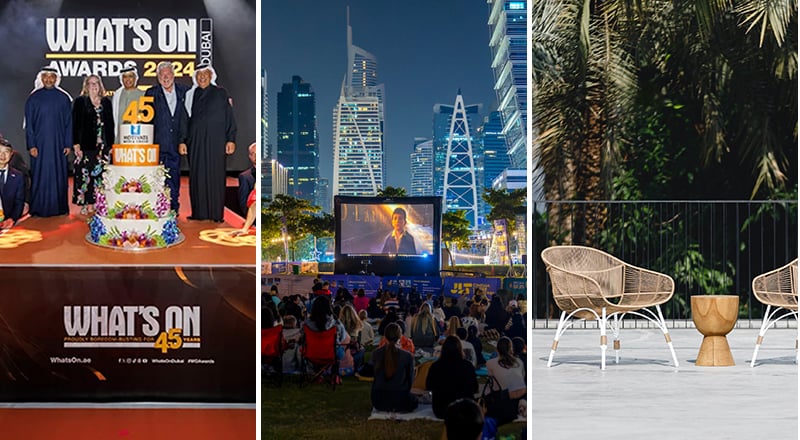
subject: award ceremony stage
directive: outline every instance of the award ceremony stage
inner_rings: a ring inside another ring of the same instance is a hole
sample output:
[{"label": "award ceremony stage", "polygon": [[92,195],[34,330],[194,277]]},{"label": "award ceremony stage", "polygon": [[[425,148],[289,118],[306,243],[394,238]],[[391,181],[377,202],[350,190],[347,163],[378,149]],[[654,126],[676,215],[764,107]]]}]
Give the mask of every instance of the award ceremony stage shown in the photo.
[{"label": "award ceremony stage", "polygon": [[[70,204],[70,215],[44,218],[26,217],[12,229],[0,232],[0,260],[3,266],[64,266],[77,265],[82,267],[132,265],[140,266],[181,264],[199,266],[236,265],[254,265],[256,260],[256,235],[234,236],[230,233],[240,228],[243,223],[243,218],[226,206],[223,223],[187,220],[191,212],[188,191],[188,178],[184,176],[181,181],[180,210],[178,220],[178,226],[185,238],[183,242],[165,249],[138,251],[128,251],[101,247],[88,243],[85,238],[89,230],[87,223],[91,216],[81,214],[78,206]],[[228,177],[228,188],[235,187],[238,183],[236,179]]]},{"label": "award ceremony stage", "polygon": [[[256,414],[256,304],[258,297],[256,271],[256,235],[233,236],[230,232],[240,229],[244,219],[227,207],[223,223],[189,220],[188,178],[182,178],[180,228],[185,240],[167,249],[127,251],[96,246],[86,241],[88,215],[82,215],[78,206],[70,205],[70,215],[47,218],[28,217],[0,235],[0,426],[4,426],[2,439],[89,438],[154,439],[179,433],[182,439],[255,438]],[[228,178],[229,191],[237,183],[235,178]]]}]

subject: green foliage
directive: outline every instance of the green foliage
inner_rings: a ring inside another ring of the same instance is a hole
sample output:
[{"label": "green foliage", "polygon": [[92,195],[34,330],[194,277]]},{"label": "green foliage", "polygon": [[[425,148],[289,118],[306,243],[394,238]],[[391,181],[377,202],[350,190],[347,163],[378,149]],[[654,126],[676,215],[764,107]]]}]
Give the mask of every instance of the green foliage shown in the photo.
[{"label": "green foliage", "polygon": [[407,197],[406,189],[402,187],[398,187],[386,186],[386,187],[378,191],[377,196],[382,197],[391,197],[395,198],[402,197]]},{"label": "green foliage", "polygon": [[318,238],[327,237],[333,237],[335,230],[335,220],[332,214],[322,213],[320,215],[305,217],[304,223],[305,229],[312,235]]},{"label": "green foliage", "polygon": [[[322,216],[320,220],[313,220],[314,214],[321,209],[306,200],[286,195],[276,195],[272,202],[262,209],[262,255],[269,260],[285,254],[283,239],[284,226],[290,250],[294,251],[297,242],[304,238],[313,231],[323,233],[327,228],[326,221],[332,221],[332,216]],[[292,259],[295,255],[289,255],[288,258]]]},{"label": "green foliage", "polygon": [[684,251],[683,256],[675,261],[674,266],[673,275],[677,283],[683,283],[688,286],[690,292],[698,294],[728,294],[733,284],[734,267],[729,261],[727,264],[730,274],[712,268],[707,265],[704,256],[699,250],[699,246],[694,244]]},{"label": "green foliage", "polygon": [[[466,218],[467,210],[456,210],[444,212],[442,216],[442,235],[441,239],[449,251],[454,246],[459,249],[465,248],[469,246],[469,237],[471,233],[469,220]],[[454,264],[452,256],[450,254],[451,265]]]},{"label": "green foliage", "polygon": [[525,202],[527,195],[527,189],[516,189],[509,191],[505,189],[501,190],[497,190],[490,188],[485,188],[482,196],[483,200],[492,208],[487,218],[488,222],[502,219],[506,220],[508,230],[512,231],[516,229],[516,219],[517,215],[525,214]]}]

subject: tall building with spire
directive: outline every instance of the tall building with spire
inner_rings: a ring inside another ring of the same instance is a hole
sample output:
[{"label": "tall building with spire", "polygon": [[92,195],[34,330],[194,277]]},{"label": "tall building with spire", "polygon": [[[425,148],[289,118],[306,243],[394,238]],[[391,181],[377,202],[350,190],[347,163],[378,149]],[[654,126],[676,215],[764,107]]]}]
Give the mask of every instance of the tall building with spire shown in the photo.
[{"label": "tall building with spire", "polygon": [[377,57],[352,43],[352,30],[347,9],[347,38],[348,70],[343,81],[339,98],[333,110],[333,170],[332,195],[375,196],[385,185],[384,106],[384,84],[378,84],[377,69]]},{"label": "tall building with spire", "polygon": [[277,159],[285,168],[288,175],[288,194],[311,202],[316,203],[316,189],[319,178],[319,155],[315,105],[315,95],[312,87],[299,76],[293,76],[291,83],[284,83],[277,97]]},{"label": "tall building with spire", "polygon": [[527,165],[527,12],[527,1],[497,0],[486,0],[489,5],[490,46],[492,57],[491,67],[494,75],[495,83],[494,87],[498,102],[498,111],[502,114],[503,128],[502,133],[505,137],[512,167],[526,169]]},{"label": "tall building with spire", "polygon": [[[446,164],[447,147],[448,143],[454,110],[454,106],[446,104],[435,104],[433,108],[433,136],[432,140],[433,156],[433,185],[434,195],[439,196],[443,196],[444,192],[444,176]],[[465,106],[465,113],[470,130],[471,142],[476,140],[475,128],[477,128],[483,104],[471,104]]]},{"label": "tall building with spire", "polygon": [[463,210],[467,211],[467,217],[473,229],[478,226],[479,206],[475,160],[472,145],[472,137],[467,114],[460,88],[459,89],[453,109],[447,147],[444,177],[444,187],[443,191],[446,211]]}]

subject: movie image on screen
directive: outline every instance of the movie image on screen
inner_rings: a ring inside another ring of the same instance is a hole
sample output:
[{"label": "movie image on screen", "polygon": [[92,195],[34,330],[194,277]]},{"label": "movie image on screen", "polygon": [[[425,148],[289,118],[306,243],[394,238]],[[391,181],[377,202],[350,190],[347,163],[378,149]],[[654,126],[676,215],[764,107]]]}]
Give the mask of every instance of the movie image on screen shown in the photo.
[{"label": "movie image on screen", "polygon": [[359,255],[394,255],[427,257],[433,254],[434,236],[434,206],[429,204],[413,204],[393,203],[375,204],[341,203],[341,253],[352,256]]},{"label": "movie image on screen", "polygon": [[335,232],[334,241],[334,274],[416,275],[437,274],[441,266],[440,238],[442,201],[441,197],[365,197],[336,195],[334,199]]}]

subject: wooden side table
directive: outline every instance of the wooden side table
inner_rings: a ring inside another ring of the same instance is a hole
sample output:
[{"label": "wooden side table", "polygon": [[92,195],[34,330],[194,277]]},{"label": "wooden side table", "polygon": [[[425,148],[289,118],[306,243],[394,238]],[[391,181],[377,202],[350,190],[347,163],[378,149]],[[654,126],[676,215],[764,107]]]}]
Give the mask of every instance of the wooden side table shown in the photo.
[{"label": "wooden side table", "polygon": [[731,366],[735,365],[726,336],[734,327],[738,317],[739,296],[735,295],[693,295],[691,299],[692,318],[698,331],[704,336],[696,361],[695,366]]}]

